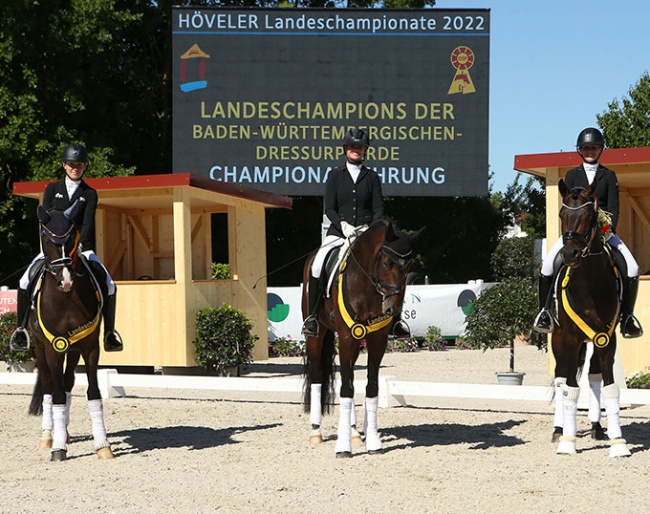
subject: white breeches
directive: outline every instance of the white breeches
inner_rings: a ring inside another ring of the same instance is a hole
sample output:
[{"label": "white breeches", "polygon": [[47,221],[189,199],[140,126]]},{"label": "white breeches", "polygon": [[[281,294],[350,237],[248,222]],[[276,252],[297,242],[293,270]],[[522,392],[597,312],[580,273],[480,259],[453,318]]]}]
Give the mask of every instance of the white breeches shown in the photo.
[{"label": "white breeches", "polygon": [[[101,261],[91,249],[87,251],[83,251],[82,253],[87,260],[99,263],[105,271],[107,289],[109,296],[115,294],[116,289],[114,281]],[[24,290],[27,290],[29,286],[29,278],[31,270],[36,263],[44,258],[43,252],[40,252],[30,264],[22,276],[19,282],[19,287]]]},{"label": "white breeches", "polygon": [[315,257],[311,269],[311,276],[315,278],[319,278],[322,272],[322,268],[326,257],[330,250],[336,247],[340,247],[345,243],[345,239],[334,235],[328,235],[324,240]]},{"label": "white breeches", "polygon": [[[618,235],[614,234],[608,241],[610,245],[620,251],[626,261],[628,273],[628,277],[633,278],[637,277],[639,274],[639,266],[632,254],[625,244]],[[546,276],[553,276],[553,266],[555,258],[558,253],[564,245],[562,237],[560,237],[551,248],[543,260],[541,269],[541,273]]]}]

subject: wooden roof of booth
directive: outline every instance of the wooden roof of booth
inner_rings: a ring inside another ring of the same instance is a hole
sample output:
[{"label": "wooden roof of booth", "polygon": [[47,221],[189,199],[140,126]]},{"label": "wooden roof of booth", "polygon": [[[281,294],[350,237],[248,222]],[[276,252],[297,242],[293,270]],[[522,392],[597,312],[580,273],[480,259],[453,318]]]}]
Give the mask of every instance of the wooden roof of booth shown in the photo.
[{"label": "wooden roof of booth", "polygon": [[[267,192],[239,185],[217,181],[187,173],[170,174],[84,179],[88,184],[99,192],[101,199],[100,208],[112,207],[127,210],[135,208],[145,210],[158,208],[170,202],[169,187],[190,186],[193,207],[213,208],[216,213],[221,209],[216,207],[215,200],[222,200],[225,204],[229,204],[228,197],[243,199],[261,203],[268,207],[292,209],[292,201],[290,197]],[[13,185],[13,194],[38,199],[42,196],[46,185],[51,181],[39,181],[35,182],[18,182]],[[219,195],[201,195],[200,191],[211,192]],[[104,194],[113,192],[117,194]]]},{"label": "wooden roof of booth", "polygon": [[[619,182],[619,186],[626,189],[645,188],[650,188],[650,147],[645,147],[614,149],[606,149],[599,161],[616,172]],[[576,167],[583,161],[577,152],[559,152],[555,153],[528,154],[516,155],[514,159],[514,170],[527,173],[547,179],[547,185],[552,185],[555,174],[549,171],[556,170],[560,177],[553,182],[557,183],[565,174],[568,170]]]}]

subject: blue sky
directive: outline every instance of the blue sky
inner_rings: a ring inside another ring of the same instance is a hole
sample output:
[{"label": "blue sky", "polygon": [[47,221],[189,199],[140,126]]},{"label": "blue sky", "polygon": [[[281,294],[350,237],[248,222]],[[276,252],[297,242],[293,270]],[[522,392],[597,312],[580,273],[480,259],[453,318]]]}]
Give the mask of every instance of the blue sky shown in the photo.
[{"label": "blue sky", "polygon": [[495,176],[491,183],[493,191],[503,191],[514,180],[516,173],[513,169],[514,156],[520,154],[574,151],[577,134],[586,126],[597,126],[596,115],[608,111],[608,104],[615,99],[621,101],[638,82],[642,74],[650,69],[650,0],[594,0],[587,2],[572,0],[549,0],[538,2],[527,0],[437,0],[436,9],[489,8],[491,23],[489,154],[489,165]]}]

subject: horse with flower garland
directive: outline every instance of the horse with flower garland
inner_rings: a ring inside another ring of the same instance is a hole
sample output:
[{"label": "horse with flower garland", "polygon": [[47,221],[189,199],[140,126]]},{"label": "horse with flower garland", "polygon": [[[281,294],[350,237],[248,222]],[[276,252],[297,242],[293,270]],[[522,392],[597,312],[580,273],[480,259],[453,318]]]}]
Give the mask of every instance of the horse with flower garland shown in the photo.
[{"label": "horse with flower garland", "polygon": [[[614,380],[614,361],[617,343],[615,330],[619,320],[620,304],[620,277],[611,252],[606,242],[606,236],[609,231],[608,214],[598,210],[594,195],[595,183],[585,189],[577,188],[569,189],[562,179],[558,184],[562,200],[560,212],[564,245],[560,253],[563,263],[558,273],[554,288],[556,299],[557,319],[551,340],[552,351],[555,359],[555,384],[560,396],[556,398],[555,425],[562,425],[562,435],[558,437],[557,454],[576,454],[576,416],[579,393],[578,379],[585,356],[585,342],[593,342],[594,352],[591,362],[590,373],[602,378],[602,390],[600,380],[590,380],[590,387],[599,389],[591,392],[592,401],[597,402],[601,396],[607,415],[607,435],[610,445],[610,456],[617,457],[630,455],[620,427],[620,391]],[[594,409],[600,410],[599,404]]]}]

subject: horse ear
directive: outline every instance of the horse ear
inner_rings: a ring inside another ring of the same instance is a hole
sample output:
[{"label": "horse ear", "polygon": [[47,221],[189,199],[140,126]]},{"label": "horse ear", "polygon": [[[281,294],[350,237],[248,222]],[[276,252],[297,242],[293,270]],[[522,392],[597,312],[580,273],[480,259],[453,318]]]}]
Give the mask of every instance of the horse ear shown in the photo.
[{"label": "horse ear", "polygon": [[71,221],[75,218],[78,213],[80,208],[80,204],[79,200],[75,200],[75,202],[67,209],[63,213],[65,218]]},{"label": "horse ear", "polygon": [[37,216],[39,221],[42,225],[46,225],[49,221],[51,218],[49,214],[43,205],[38,205],[37,210]]},{"label": "horse ear", "polygon": [[569,190],[565,183],[563,179],[559,179],[561,180],[558,182],[559,193],[560,191],[561,196],[566,196],[569,192]]},{"label": "horse ear", "polygon": [[424,226],[416,232],[413,232],[408,235],[410,245],[412,245],[417,242],[426,230],[426,226]]},{"label": "horse ear", "polygon": [[389,222],[387,226],[384,238],[387,242],[393,241],[397,238],[395,230],[392,222]]}]

